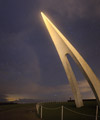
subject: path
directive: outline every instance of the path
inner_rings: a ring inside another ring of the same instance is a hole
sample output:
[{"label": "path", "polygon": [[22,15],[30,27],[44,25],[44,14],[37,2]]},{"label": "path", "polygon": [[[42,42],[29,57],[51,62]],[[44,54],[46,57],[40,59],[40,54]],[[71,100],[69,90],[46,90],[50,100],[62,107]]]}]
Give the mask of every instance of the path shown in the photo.
[{"label": "path", "polygon": [[4,109],[6,110],[2,109],[4,110],[0,110],[0,120],[42,120],[40,119],[39,119],[36,113],[36,111],[35,107],[31,106],[25,106],[23,105],[19,107],[16,105],[16,107],[12,108],[11,109],[9,105],[9,109]]}]

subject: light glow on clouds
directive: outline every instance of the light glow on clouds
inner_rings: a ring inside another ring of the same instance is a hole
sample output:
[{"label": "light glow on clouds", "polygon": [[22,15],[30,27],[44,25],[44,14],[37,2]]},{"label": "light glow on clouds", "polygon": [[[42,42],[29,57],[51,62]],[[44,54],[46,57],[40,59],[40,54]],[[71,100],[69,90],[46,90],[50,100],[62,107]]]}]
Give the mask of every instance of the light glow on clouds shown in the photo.
[{"label": "light glow on clouds", "polygon": [[[90,0],[86,1],[88,0],[63,0],[61,3],[61,0],[54,0],[56,1],[52,0],[42,0],[44,1],[40,1],[40,5],[44,8],[47,9],[51,9],[57,14],[62,15],[60,16],[66,15],[68,19],[74,20],[76,19],[71,19],[76,17],[77,17],[77,16],[81,18],[85,18],[92,17],[90,18],[96,17],[100,17],[100,11],[99,13],[100,9],[100,1]],[[92,12],[90,12],[91,10],[92,7]]]},{"label": "light glow on clouds", "polygon": [[[17,91],[18,94],[8,94],[8,98],[7,99],[11,101],[11,100],[15,100],[17,99],[18,101],[19,97],[21,99],[27,98],[28,100],[29,98],[36,99],[52,99],[67,100],[71,97],[73,100],[73,97],[70,85],[69,84],[56,86],[42,86],[38,84],[31,84],[33,83],[29,84],[22,89],[20,94],[20,89],[19,92]],[[79,86],[83,99],[95,99],[94,95],[89,85],[86,80],[83,80],[79,82]],[[24,95],[24,93],[27,93],[27,96]]]}]

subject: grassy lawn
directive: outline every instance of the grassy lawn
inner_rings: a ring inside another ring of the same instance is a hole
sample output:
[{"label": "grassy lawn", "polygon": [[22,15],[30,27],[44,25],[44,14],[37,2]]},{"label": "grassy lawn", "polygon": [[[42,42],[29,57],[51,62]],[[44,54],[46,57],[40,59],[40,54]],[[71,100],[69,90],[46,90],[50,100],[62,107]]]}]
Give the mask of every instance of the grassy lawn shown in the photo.
[{"label": "grassy lawn", "polygon": [[[48,103],[43,103],[42,106],[47,108],[43,108],[43,120],[61,120],[61,108],[56,109],[52,109],[52,108],[61,107],[62,105],[67,108],[73,111],[70,111],[66,109],[64,109],[64,119],[62,120],[95,120],[95,117],[94,117],[90,117],[74,113],[75,112],[71,112],[74,111],[80,113],[89,115],[93,115],[95,116],[96,112],[96,102],[94,101],[84,101],[84,107],[80,108],[76,108],[75,104],[73,103],[75,102],[64,102],[60,103],[56,102]],[[10,105],[0,105],[0,120],[41,120],[39,119],[40,115],[37,116],[35,106],[35,104],[14,104]],[[100,115],[100,108],[99,110],[99,117]],[[100,120],[100,117],[97,119]],[[50,109],[45,109],[48,108]]]},{"label": "grassy lawn", "polygon": [[36,114],[35,105],[36,104],[15,104],[11,105],[0,105],[0,120],[40,120],[37,116]]},{"label": "grassy lawn", "polygon": [[[64,108],[64,119],[62,120],[95,120],[95,117],[91,117],[94,116],[95,116],[96,112],[96,102],[94,101],[84,101],[84,107],[78,108],[77,109],[74,103],[75,102],[71,102],[55,103],[44,103],[43,106],[47,108],[43,108],[43,120],[61,120],[61,108],[55,109],[57,110],[53,109],[55,110],[51,109],[45,109],[48,108],[54,108],[62,106],[62,105],[67,108],[71,110],[73,110],[71,111],[70,111]],[[93,116],[86,116],[82,115],[72,112],[73,111],[74,111],[80,113],[88,115],[92,115]],[[99,110],[99,116],[100,116],[100,108]],[[98,120],[100,120],[100,117],[99,118],[98,116]]]}]

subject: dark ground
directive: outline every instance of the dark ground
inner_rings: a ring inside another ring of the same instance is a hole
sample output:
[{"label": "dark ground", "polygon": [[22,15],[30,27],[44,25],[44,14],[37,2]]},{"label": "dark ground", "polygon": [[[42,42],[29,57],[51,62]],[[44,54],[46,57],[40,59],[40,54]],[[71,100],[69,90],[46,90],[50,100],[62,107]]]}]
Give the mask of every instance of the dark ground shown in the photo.
[{"label": "dark ground", "polygon": [[[59,102],[55,103],[54,102],[50,103],[45,103],[41,105],[47,108],[43,108],[43,120],[61,120],[61,108],[57,109],[45,109],[48,108],[52,108],[61,107],[62,105],[67,108],[71,110],[72,110],[72,111],[66,110],[64,107],[63,112],[63,120],[95,120],[96,110],[96,108],[97,102],[93,100],[88,100],[84,101],[84,106],[80,108],[76,108],[74,101],[68,102],[63,102],[57,103]],[[98,115],[100,116],[100,109],[99,110]],[[71,112],[73,111],[78,112],[77,113]],[[99,117],[98,116],[98,120],[100,120],[100,117]],[[86,116],[82,115],[83,114],[87,115]],[[87,116],[88,115],[93,115],[91,116]],[[76,114],[78,113],[82,113],[80,114]]]},{"label": "dark ground", "polygon": [[[3,104],[5,105],[0,105],[0,120],[42,120],[38,117],[40,117],[40,115],[37,115],[36,111],[35,104]],[[81,108],[76,108],[74,101],[70,102],[53,102],[40,104],[43,106],[47,108],[52,108],[61,107],[62,105],[76,112],[78,112],[84,114],[91,115],[95,116],[96,112],[96,105],[97,105],[96,101],[84,101],[84,106]],[[49,109],[51,110],[45,109],[43,107],[43,120],[61,120],[61,108],[59,109],[53,109],[55,110]],[[95,117],[89,117],[82,115],[77,114],[72,112],[65,109],[64,110],[64,116],[63,120],[95,120]],[[100,108],[99,110],[99,116],[100,116]],[[98,120],[100,120],[100,117],[99,118],[98,116]],[[40,112],[40,109],[39,110]]]},{"label": "dark ground", "polygon": [[0,105],[0,120],[40,120],[37,116],[35,106],[34,104],[13,104],[11,105]]}]

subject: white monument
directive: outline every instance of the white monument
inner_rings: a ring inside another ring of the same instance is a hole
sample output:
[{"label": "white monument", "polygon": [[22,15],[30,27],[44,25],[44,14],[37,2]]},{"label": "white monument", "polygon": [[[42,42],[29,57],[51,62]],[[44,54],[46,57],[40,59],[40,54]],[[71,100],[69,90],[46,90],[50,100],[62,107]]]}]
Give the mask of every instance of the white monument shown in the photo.
[{"label": "white monument", "polygon": [[72,45],[65,37],[55,26],[41,11],[41,14],[42,16],[49,33],[58,53],[64,68],[70,84],[71,86],[75,101],[76,105],[76,107],[80,107],[83,106],[83,103],[81,95],[79,89],[77,81],[70,64],[67,57],[68,53],[71,56],[78,66],[87,80],[94,93],[94,94],[99,105],[100,105],[100,82],[92,70],[83,58],[78,52]]}]

